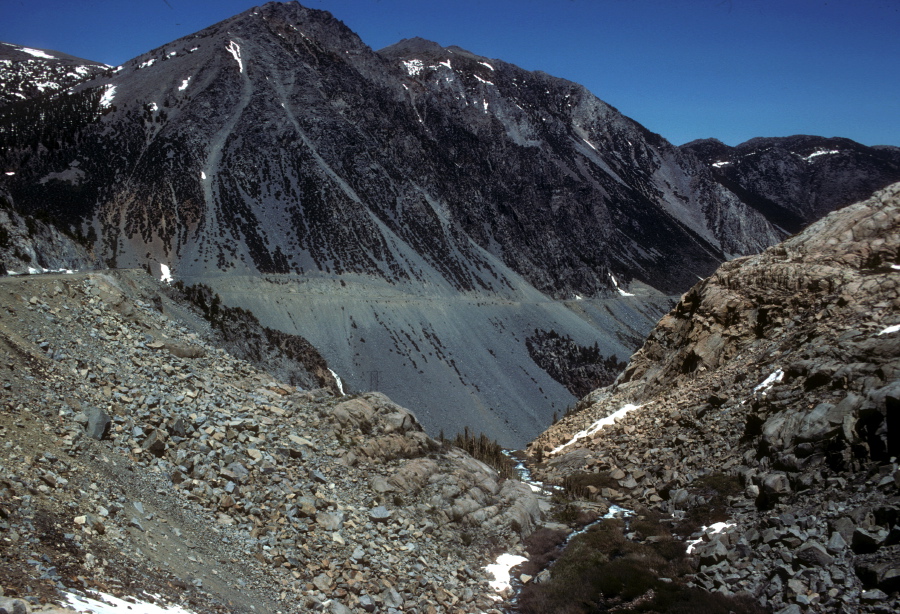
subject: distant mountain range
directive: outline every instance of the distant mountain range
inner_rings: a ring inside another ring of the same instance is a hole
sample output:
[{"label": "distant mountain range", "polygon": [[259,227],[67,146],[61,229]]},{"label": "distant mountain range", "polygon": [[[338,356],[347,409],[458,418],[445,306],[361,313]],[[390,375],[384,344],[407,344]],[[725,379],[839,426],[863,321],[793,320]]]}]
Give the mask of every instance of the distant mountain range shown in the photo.
[{"label": "distant mountain range", "polygon": [[[812,137],[756,140],[732,149],[711,140],[675,147],[574,83],[420,39],[407,39],[376,53],[332,15],[290,3],[268,3],[140,56],[117,68],[85,68],[85,79],[58,93],[18,87],[29,103],[9,102],[0,108],[0,189],[21,213],[44,216],[92,247],[99,267],[144,267],[159,277],[165,267],[186,284],[205,283],[227,304],[251,310],[264,326],[309,338],[351,389],[379,388],[416,411],[427,428],[452,434],[467,425],[517,446],[538,433],[576,397],[529,355],[528,342],[552,331],[606,359],[628,357],[675,296],[730,257],[761,251],[816,217],[900,178],[900,150]],[[842,194],[825,196],[836,164],[853,182]]]},{"label": "distant mountain range", "polygon": [[829,212],[871,196],[874,186],[887,186],[900,177],[900,148],[893,146],[867,147],[848,139],[800,135],[782,138],[754,138],[735,147],[730,147],[714,139],[699,140],[680,146],[711,166],[716,180],[766,216],[769,221],[793,234]]},{"label": "distant mountain range", "polygon": [[55,51],[37,49],[6,43],[0,43],[0,106],[33,99],[66,89],[94,75],[109,69],[107,65],[75,57]]}]

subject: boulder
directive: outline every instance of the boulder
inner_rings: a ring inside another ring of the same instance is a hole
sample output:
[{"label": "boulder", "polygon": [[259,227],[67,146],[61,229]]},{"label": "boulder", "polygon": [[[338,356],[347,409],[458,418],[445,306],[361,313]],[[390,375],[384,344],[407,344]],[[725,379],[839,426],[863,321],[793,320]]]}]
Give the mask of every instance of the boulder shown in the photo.
[{"label": "boulder", "polygon": [[790,483],[786,474],[781,472],[775,472],[765,476],[762,485],[764,494],[769,497],[777,497],[791,493]]},{"label": "boulder", "polygon": [[794,560],[805,566],[812,567],[825,567],[831,565],[834,559],[827,551],[825,547],[817,542],[813,541],[808,541],[801,546],[795,555]]},{"label": "boulder", "polygon": [[4,597],[0,597],[0,614],[27,614],[31,611],[28,605],[24,600]]},{"label": "boulder", "polygon": [[363,399],[358,398],[345,401],[335,406],[332,412],[332,416],[342,428],[346,428],[351,427],[366,430],[371,426],[375,413],[375,409],[370,403]]},{"label": "boulder", "polygon": [[369,511],[368,515],[370,520],[376,523],[386,523],[392,518],[392,514],[386,507],[382,506],[377,506]]},{"label": "boulder", "polygon": [[324,530],[332,532],[338,530],[342,527],[344,519],[344,513],[339,511],[337,512],[318,512],[316,515],[316,521]]},{"label": "boulder", "polygon": [[847,544],[839,531],[833,531],[826,546],[827,551],[833,555],[837,555],[847,548]]},{"label": "boulder", "polygon": [[166,451],[166,436],[164,432],[158,429],[154,429],[141,445],[141,448],[150,453],[160,458]]},{"label": "boulder", "polygon": [[883,529],[867,530],[861,527],[858,527],[854,530],[851,543],[853,551],[858,554],[872,553],[879,549],[884,543],[888,535],[888,531]]},{"label": "boulder", "polygon": [[88,421],[85,426],[85,434],[89,437],[96,440],[101,440],[107,435],[111,419],[109,415],[104,410],[94,407],[84,411]]}]

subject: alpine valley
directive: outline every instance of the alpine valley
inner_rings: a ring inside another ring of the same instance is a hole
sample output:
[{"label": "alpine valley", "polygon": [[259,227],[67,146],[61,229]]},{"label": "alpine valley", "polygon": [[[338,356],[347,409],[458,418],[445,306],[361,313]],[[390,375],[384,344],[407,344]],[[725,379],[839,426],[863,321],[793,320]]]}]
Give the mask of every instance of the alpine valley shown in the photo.
[{"label": "alpine valley", "polygon": [[[51,51],[0,43],[0,264],[8,274],[0,282],[0,575],[0,613],[101,592],[180,604],[195,611],[482,612],[498,607],[483,565],[502,551],[528,556],[502,607],[531,611],[888,612],[897,607],[897,361],[898,189],[900,148],[815,136],[757,138],[732,148],[712,138],[675,146],[570,81],[414,37],[376,52],[330,13],[273,1],[113,67]],[[515,449],[554,490],[531,488],[515,479],[502,448]]]},{"label": "alpine valley", "polygon": [[[785,237],[784,209],[809,218],[900,178],[900,152],[810,138],[781,146],[795,164],[776,178],[793,186],[815,180],[818,165],[852,165],[857,188],[823,204],[774,198],[759,187],[767,166],[726,176],[696,147],[677,148],[617,111],[577,84],[416,38],[374,52],[330,13],[270,2],[102,72],[83,61],[88,79],[56,93],[6,105],[0,112],[3,188],[16,211],[51,220],[87,244],[97,267],[144,267],[159,277],[162,265],[183,284],[208,286],[226,305],[250,310],[266,327],[305,338],[319,350],[349,390],[379,389],[416,411],[430,433],[455,433],[467,424],[514,448],[526,444],[577,398],[531,357],[550,331],[606,359],[628,357],[677,295],[731,257],[757,252]],[[22,52],[29,64],[9,58],[3,66],[20,73],[42,59]],[[754,156],[739,148],[737,169],[753,163]],[[8,259],[7,268],[21,271],[28,265]]]}]

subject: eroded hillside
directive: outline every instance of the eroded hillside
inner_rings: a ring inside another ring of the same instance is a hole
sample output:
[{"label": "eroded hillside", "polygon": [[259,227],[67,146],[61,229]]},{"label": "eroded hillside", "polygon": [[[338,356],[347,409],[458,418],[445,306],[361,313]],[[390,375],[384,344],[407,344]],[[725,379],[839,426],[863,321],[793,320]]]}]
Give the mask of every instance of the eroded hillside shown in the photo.
[{"label": "eroded hillside", "polygon": [[7,598],[22,598],[34,606],[64,601],[64,594],[127,596],[184,606],[193,612],[360,611],[485,611],[495,604],[482,566],[502,548],[515,551],[541,515],[531,489],[515,480],[502,480],[495,470],[425,435],[413,414],[377,392],[351,398],[335,396],[328,390],[302,390],[285,384],[214,346],[203,318],[169,299],[158,282],[138,270],[117,272],[10,277],[0,280],[0,496],[0,580]]}]

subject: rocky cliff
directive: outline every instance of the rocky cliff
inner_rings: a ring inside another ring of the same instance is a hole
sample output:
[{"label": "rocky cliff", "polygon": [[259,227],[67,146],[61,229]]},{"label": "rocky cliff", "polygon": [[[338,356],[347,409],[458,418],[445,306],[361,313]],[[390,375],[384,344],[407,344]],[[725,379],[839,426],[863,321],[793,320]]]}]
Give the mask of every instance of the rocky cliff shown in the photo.
[{"label": "rocky cliff", "polygon": [[674,518],[672,532],[691,541],[696,568],[686,576],[686,585],[727,594],[747,594],[760,604],[779,612],[876,612],[897,610],[900,570],[900,536],[897,414],[900,392],[900,185],[895,184],[864,201],[829,215],[796,236],[760,254],[725,263],[714,275],[693,287],[658,325],[615,383],[582,399],[578,411],[553,426],[529,447],[532,455],[543,460],[542,474],[549,479],[573,478],[592,487],[583,493]]},{"label": "rocky cliff", "polygon": [[427,437],[413,413],[377,393],[351,397],[334,396],[327,390],[301,391],[222,351],[192,306],[171,300],[167,289],[141,271],[0,278],[0,438],[3,448],[0,470],[0,608],[26,605],[35,609],[54,603],[84,608],[88,599],[142,599],[195,612],[370,611],[475,612],[490,610],[496,596],[483,567],[502,547],[516,552],[541,516],[532,489],[456,449]]},{"label": "rocky cliff", "polygon": [[15,210],[11,201],[0,191],[0,274],[16,275],[66,270],[92,269],[96,264],[84,238],[61,230],[44,215],[42,220]]}]

